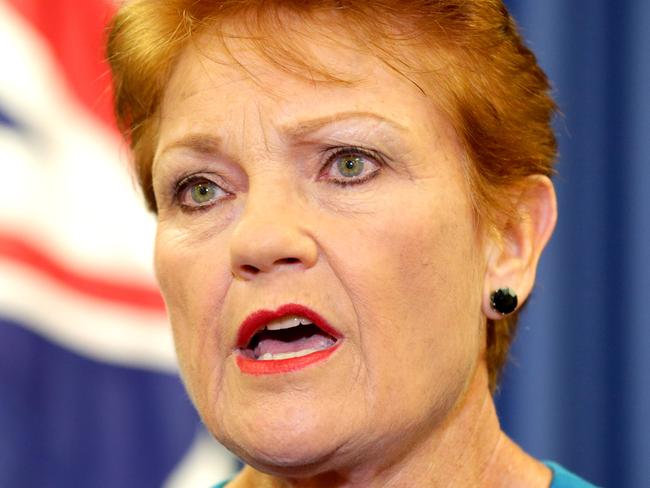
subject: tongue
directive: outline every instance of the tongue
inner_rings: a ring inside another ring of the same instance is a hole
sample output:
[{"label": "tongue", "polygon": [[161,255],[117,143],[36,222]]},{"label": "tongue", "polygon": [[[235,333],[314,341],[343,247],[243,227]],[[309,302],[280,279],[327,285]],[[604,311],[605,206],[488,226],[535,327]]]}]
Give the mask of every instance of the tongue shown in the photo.
[{"label": "tongue", "polygon": [[315,334],[309,337],[303,338],[288,342],[271,339],[261,339],[254,352],[257,357],[261,356],[267,353],[275,354],[296,352],[308,349],[322,350],[334,344],[332,339],[323,335]]}]

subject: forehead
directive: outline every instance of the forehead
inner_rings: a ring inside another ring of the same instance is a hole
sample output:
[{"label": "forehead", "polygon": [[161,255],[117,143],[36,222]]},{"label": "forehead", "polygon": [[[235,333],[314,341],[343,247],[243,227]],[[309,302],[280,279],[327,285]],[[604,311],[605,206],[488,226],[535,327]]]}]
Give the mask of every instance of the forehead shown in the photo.
[{"label": "forehead", "polygon": [[160,138],[181,137],[183,132],[215,129],[225,132],[239,126],[241,119],[257,118],[277,129],[306,127],[314,119],[334,118],[341,113],[359,113],[374,114],[408,130],[412,138],[426,139],[444,134],[456,140],[450,123],[435,106],[433,101],[408,77],[392,68],[366,48],[359,45],[353,36],[346,36],[344,29],[334,32],[320,24],[300,22],[294,19],[285,28],[292,32],[281,39],[270,39],[270,44],[279,49],[277,58],[273,50],[265,49],[267,39],[242,35],[222,36],[206,31],[198,35],[180,55],[165,90],[161,111],[162,119]]}]

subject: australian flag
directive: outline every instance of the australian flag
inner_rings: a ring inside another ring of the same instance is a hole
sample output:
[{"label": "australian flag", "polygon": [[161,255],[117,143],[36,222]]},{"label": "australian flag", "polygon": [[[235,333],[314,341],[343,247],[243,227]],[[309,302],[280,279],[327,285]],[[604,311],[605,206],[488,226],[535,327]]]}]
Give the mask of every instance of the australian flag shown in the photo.
[{"label": "australian flag", "polygon": [[111,0],[0,0],[0,487],[205,487],[229,476],[236,466],[230,455],[206,434],[178,378],[169,327],[151,268],[155,220],[146,211],[128,171],[128,153],[116,132],[110,105],[110,81],[103,53],[105,26],[115,7]]}]

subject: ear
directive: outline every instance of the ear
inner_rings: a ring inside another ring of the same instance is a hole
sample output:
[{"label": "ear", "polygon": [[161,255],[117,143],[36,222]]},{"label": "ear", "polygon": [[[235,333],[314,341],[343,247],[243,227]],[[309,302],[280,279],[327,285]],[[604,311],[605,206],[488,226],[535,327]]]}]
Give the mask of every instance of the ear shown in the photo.
[{"label": "ear", "polygon": [[490,294],[500,288],[511,288],[517,294],[520,305],[528,298],[534,284],[537,266],[540,256],[552,233],[557,219],[556,197],[553,185],[548,176],[534,175],[526,178],[524,183],[513,196],[512,203],[515,207],[517,219],[509,219],[499,225],[499,238],[489,238],[487,248],[487,263],[483,294],[482,312],[490,319],[497,320],[504,318],[501,314],[493,310],[490,303]]}]

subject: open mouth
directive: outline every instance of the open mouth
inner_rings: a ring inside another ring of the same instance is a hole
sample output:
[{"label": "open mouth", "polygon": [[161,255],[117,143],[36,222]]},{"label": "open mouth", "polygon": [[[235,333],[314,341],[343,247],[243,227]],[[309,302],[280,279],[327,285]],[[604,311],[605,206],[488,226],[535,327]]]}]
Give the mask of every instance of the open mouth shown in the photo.
[{"label": "open mouth", "polygon": [[242,372],[255,375],[262,374],[283,373],[297,370],[326,359],[337,349],[341,342],[342,335],[328,324],[321,316],[307,307],[295,304],[282,305],[277,311],[260,310],[250,315],[240,326],[237,344],[237,364]]},{"label": "open mouth", "polygon": [[248,358],[263,361],[297,358],[330,348],[336,344],[338,340],[305,317],[297,316],[288,316],[271,321],[262,329],[255,333],[245,348],[241,349],[241,354]]}]

